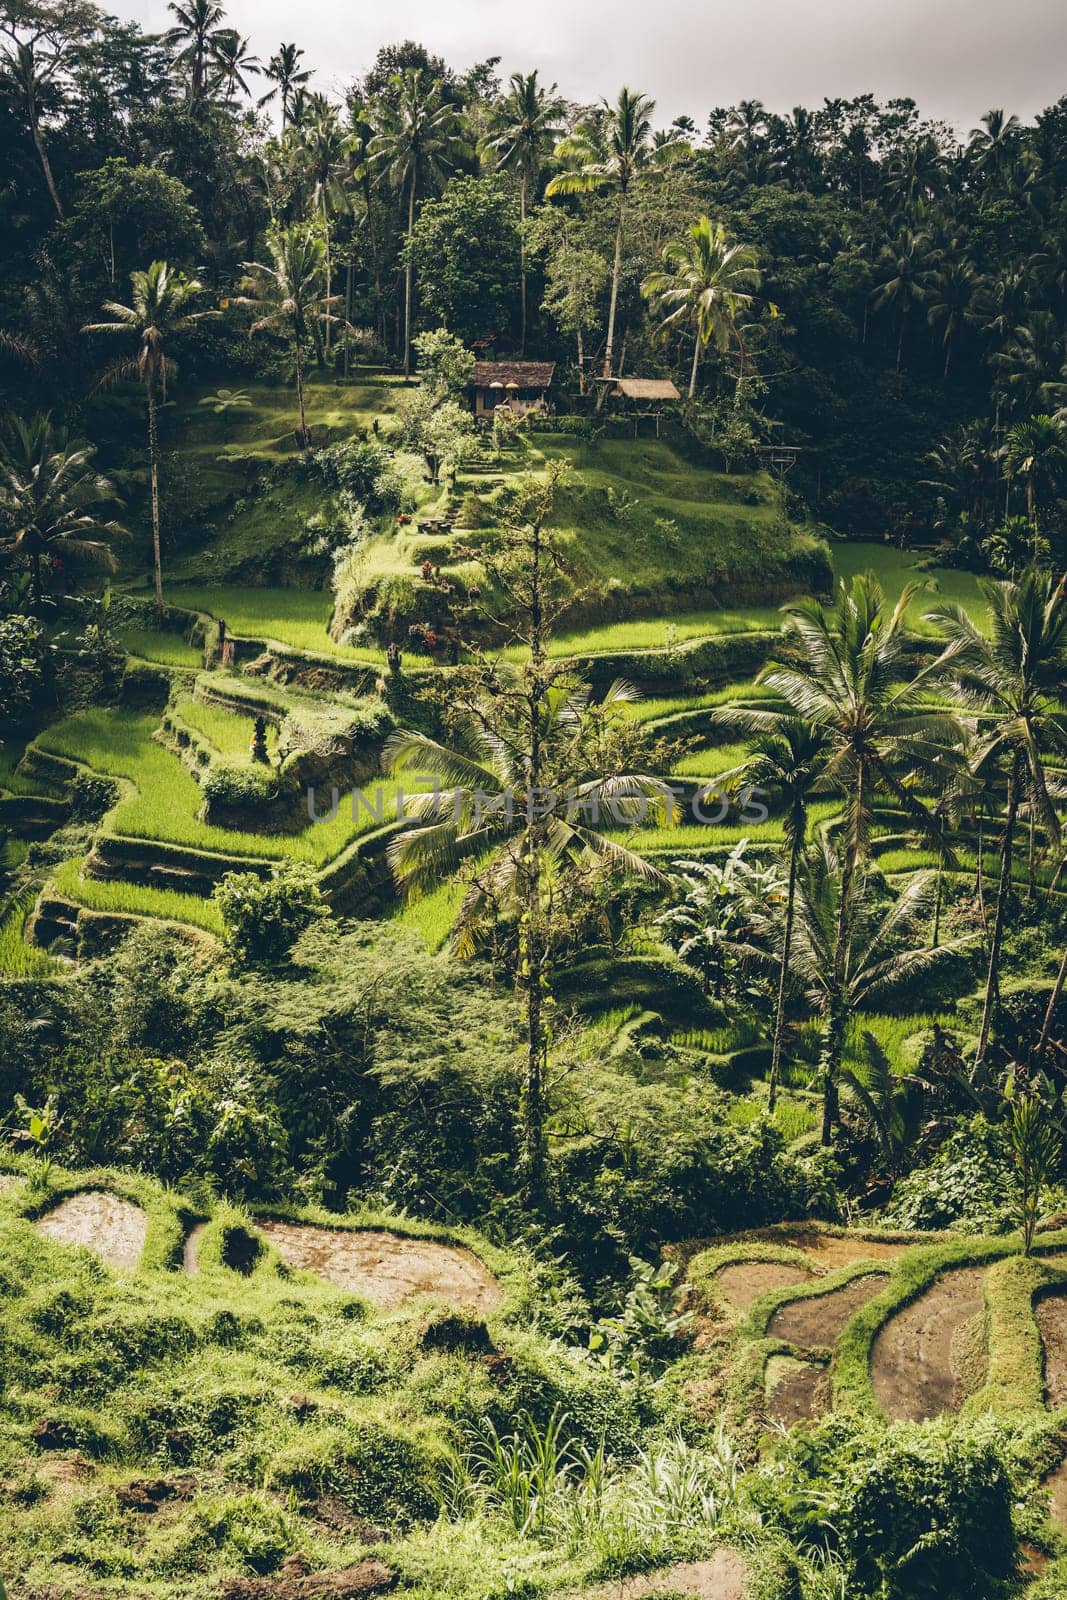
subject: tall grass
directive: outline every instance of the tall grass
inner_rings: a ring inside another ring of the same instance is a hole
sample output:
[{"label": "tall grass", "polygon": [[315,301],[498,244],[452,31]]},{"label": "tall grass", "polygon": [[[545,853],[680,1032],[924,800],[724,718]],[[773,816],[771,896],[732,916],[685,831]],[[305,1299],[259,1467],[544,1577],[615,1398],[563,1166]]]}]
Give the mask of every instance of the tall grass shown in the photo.
[{"label": "tall grass", "polygon": [[171,588],[170,599],[174,605],[215,616],[225,621],[229,632],[238,636],[274,641],[292,648],[339,660],[382,666],[385,660],[384,651],[369,647],[352,648],[339,645],[330,638],[328,628],[332,607],[330,592],[293,589],[232,587],[225,585],[182,585]]},{"label": "tall grass", "polygon": [[199,669],[203,663],[203,654],[199,647],[191,645],[179,634],[172,630],[143,628],[130,625],[117,629],[117,637],[128,654],[154,663],[177,668]]},{"label": "tall grass", "polygon": [[26,943],[23,934],[29,906],[24,898],[18,897],[0,909],[0,975],[10,978],[35,978],[47,976],[59,965],[44,952]]},{"label": "tall grass", "polygon": [[[374,780],[364,787],[368,804],[361,803],[354,818],[350,795],[341,796],[337,817],[312,824],[299,834],[242,831],[208,824],[197,818],[202,798],[200,788],[178,758],[153,738],[158,723],[154,714],[97,708],[76,713],[44,731],[37,740],[44,750],[82,762],[102,773],[130,780],[138,792],[122,799],[112,815],[111,826],[118,835],[177,844],[208,852],[305,861],[320,866],[335,858],[350,841],[379,826],[378,811],[386,822],[396,818],[397,784],[392,780]],[[324,793],[317,800],[324,812],[330,801]]]},{"label": "tall grass", "polygon": [[213,901],[175,891],[145,887],[119,880],[100,880],[81,875],[85,858],[69,858],[55,870],[53,882],[57,894],[87,909],[170,920],[195,926],[221,937],[223,930],[221,918]]}]

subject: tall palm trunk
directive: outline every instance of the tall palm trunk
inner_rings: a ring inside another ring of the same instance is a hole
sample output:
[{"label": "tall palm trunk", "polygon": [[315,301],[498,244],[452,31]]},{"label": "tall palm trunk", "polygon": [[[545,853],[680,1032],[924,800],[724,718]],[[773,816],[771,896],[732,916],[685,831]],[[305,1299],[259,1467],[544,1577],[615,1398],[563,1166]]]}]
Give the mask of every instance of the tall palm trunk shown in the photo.
[{"label": "tall palm trunk", "polygon": [[696,338],[689,382],[688,397],[691,402],[695,399],[697,381],[701,349],[701,338],[699,326],[696,331]]},{"label": "tall palm trunk", "polygon": [[831,996],[823,1057],[823,1099],[821,1137],[822,1146],[827,1147],[831,1145],[838,1116],[838,1082],[847,1025],[847,1011],[843,991],[836,989]]},{"label": "tall palm trunk", "polygon": [[322,216],[325,240],[325,255],[324,259],[326,298],[325,339],[325,354],[328,364],[331,348],[331,323],[332,275],[331,242],[327,206],[324,192],[322,200]]},{"label": "tall palm trunk", "polygon": [[162,584],[159,486],[159,451],[157,414],[153,376],[146,385],[148,416],[148,439],[149,447],[155,595],[157,610],[161,617],[164,611],[164,600]]},{"label": "tall palm trunk", "polygon": [[301,446],[306,450],[309,444],[305,408],[304,381],[300,331],[298,327],[294,329],[294,349],[295,371],[300,422],[300,428]]},{"label": "tall palm trunk", "polygon": [[413,236],[415,219],[416,175],[413,167],[410,182],[405,273],[404,342],[403,370],[405,378],[410,377],[411,329],[413,273],[411,255],[411,243]]},{"label": "tall palm trunk", "polygon": [[[607,330],[602,376],[606,378],[612,376],[616,317],[622,266],[626,202],[626,189],[620,189]],[[602,383],[597,399],[597,411],[602,408],[607,392],[607,385]]]},{"label": "tall palm trunk", "polygon": [[31,98],[30,109],[30,121],[32,136],[48,191],[59,221],[64,221],[64,213],[40,127],[35,100]]},{"label": "tall palm trunk", "polygon": [[542,1016],[547,962],[547,943],[541,914],[543,825],[536,813],[542,789],[543,757],[541,738],[541,716],[546,693],[544,631],[540,584],[540,524],[534,525],[531,551],[530,657],[527,700],[530,723],[529,776],[526,864],[523,881],[525,903],[522,917],[520,971],[525,991],[527,1057],[524,1114],[524,1159],[528,1195],[533,1206],[541,1206],[545,1192],[544,1085],[547,1060],[547,1039]]},{"label": "tall palm trunk", "polygon": [[1047,1006],[1040,1035],[1031,1060],[1032,1068],[1039,1070],[1043,1067],[1055,1016],[1067,984],[1067,946],[1065,946],[1057,976]]},{"label": "tall palm trunk", "polygon": [[520,182],[520,309],[521,319],[520,354],[525,356],[527,335],[527,282],[525,237],[527,174],[523,171]]},{"label": "tall palm trunk", "polygon": [[348,381],[350,370],[350,334],[352,307],[353,281],[353,267],[351,246],[346,264],[345,313],[344,348],[344,358],[343,373],[345,381]]},{"label": "tall palm trunk", "polygon": [[40,548],[32,547],[30,554],[31,592],[31,605],[35,615],[40,613],[43,599],[42,580],[41,553]]},{"label": "tall palm trunk", "polygon": [[791,963],[792,938],[795,908],[795,897],[800,848],[803,834],[803,828],[795,830],[790,851],[786,912],[782,954],[779,975],[773,1036],[768,1098],[768,1111],[773,1113],[776,1103],[784,1031],[785,1007]]},{"label": "tall palm trunk", "polygon": [[990,1035],[993,1015],[999,992],[999,970],[1004,927],[1011,885],[1012,854],[1019,799],[1020,758],[1016,751],[1013,757],[1009,783],[1000,875],[988,964],[985,998],[979,1038],[974,1065],[975,1073],[984,1059]]}]

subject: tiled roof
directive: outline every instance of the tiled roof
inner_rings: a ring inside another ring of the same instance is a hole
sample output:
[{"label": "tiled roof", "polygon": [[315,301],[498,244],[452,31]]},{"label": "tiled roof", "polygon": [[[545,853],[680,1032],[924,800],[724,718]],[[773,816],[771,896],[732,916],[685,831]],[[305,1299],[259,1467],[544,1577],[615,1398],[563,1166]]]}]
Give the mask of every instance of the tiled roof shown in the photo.
[{"label": "tiled roof", "polygon": [[526,361],[506,362],[476,361],[470,381],[471,387],[486,388],[498,383],[506,388],[511,383],[523,389],[546,389],[550,387],[554,378],[555,363]]}]

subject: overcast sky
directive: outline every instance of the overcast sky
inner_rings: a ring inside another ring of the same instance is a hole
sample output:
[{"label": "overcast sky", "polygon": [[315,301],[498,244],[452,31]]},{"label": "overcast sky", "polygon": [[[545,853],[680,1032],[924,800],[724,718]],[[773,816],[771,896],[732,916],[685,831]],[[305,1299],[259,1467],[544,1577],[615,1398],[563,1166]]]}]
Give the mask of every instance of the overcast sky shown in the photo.
[{"label": "overcast sky", "polygon": [[[459,70],[489,55],[500,55],[503,73],[537,67],[569,97],[585,100],[613,94],[622,83],[655,95],[663,124],[682,112],[702,123],[709,108],[755,97],[777,110],[870,91],[880,98],[911,94],[926,115],[942,117],[965,134],[992,105],[1028,116],[1067,93],[1067,0],[536,0],[387,0],[382,6],[354,0],[228,0],[228,22],[250,37],[256,53],[266,58],[282,40],[296,40],[317,72],[319,88],[338,90],[371,63],[379,45],[415,37]],[[166,25],[166,0],[111,0],[110,8],[153,29]]]}]

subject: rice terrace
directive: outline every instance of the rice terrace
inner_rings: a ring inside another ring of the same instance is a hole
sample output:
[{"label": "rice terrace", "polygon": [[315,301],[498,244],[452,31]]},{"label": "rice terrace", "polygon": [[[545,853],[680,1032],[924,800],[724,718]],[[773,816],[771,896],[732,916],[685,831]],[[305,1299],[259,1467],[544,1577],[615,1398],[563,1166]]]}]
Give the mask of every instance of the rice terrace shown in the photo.
[{"label": "rice terrace", "polygon": [[592,50],[578,9],[547,0],[533,17],[401,0],[387,21],[322,0],[283,20],[234,0],[140,0],[114,16],[87,0],[0,0],[0,109],[5,155],[0,254],[0,1600],[1009,1600],[1067,1595],[1067,334],[1067,20],[1040,0],[929,9],[920,48],[900,0],[844,22],[821,0],[760,22],[666,6],[654,22],[621,0]]}]

